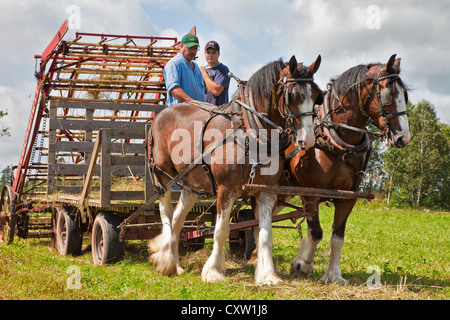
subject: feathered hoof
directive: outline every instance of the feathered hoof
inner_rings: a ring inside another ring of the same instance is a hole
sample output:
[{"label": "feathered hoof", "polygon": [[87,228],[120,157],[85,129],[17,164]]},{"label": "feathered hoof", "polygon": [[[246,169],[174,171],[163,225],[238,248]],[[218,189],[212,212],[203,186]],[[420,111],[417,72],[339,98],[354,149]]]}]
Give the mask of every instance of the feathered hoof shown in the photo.
[{"label": "feathered hoof", "polygon": [[291,276],[299,274],[307,275],[308,276],[312,274],[313,272],[313,263],[306,263],[302,260],[296,260],[298,261],[294,261],[291,265],[290,274]]},{"label": "feathered hoof", "polygon": [[321,282],[325,284],[331,284],[348,285],[349,282],[345,279],[338,273],[334,272],[328,273],[328,272],[321,278]]},{"label": "feathered hoof", "polygon": [[173,275],[178,275],[177,260],[172,255],[163,253],[159,251],[159,252],[152,254],[149,258],[149,263],[155,266],[157,271],[161,274],[170,276]]},{"label": "feathered hoof", "polygon": [[268,273],[259,279],[255,279],[256,284],[259,285],[275,285],[283,281],[282,280],[276,273]]},{"label": "feathered hoof", "polygon": [[202,273],[202,281],[207,282],[216,282],[225,281],[226,279],[225,275],[224,274],[221,270],[216,270],[218,269],[212,268],[204,267]]}]

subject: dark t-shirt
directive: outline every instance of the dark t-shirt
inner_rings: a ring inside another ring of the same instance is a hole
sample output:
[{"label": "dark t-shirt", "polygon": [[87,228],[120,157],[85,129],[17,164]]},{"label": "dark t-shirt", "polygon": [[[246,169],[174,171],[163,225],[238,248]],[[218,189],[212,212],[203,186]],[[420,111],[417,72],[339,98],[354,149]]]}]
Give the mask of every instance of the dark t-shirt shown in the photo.
[{"label": "dark t-shirt", "polygon": [[230,80],[228,76],[229,71],[228,67],[221,63],[215,67],[211,68],[205,67],[206,71],[211,79],[216,83],[221,85],[225,88],[219,96],[215,96],[208,90],[205,96],[207,102],[214,104],[219,106],[229,102],[228,92]]}]

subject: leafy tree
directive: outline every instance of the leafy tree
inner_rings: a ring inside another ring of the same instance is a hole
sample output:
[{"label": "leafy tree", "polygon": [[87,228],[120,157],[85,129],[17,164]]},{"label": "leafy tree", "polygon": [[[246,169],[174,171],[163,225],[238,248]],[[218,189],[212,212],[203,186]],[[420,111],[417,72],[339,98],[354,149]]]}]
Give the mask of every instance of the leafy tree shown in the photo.
[{"label": "leafy tree", "polygon": [[434,106],[427,101],[423,100],[416,105],[408,105],[409,117],[409,124],[412,140],[404,149],[397,149],[389,148],[383,155],[384,169],[387,174],[385,187],[388,201],[393,197],[398,202],[404,202],[414,206],[425,206],[450,207],[448,200],[449,196],[448,180],[449,172],[449,153],[450,149],[448,127],[439,123]]},{"label": "leafy tree", "polygon": [[[383,163],[382,159],[382,155],[386,148],[385,144],[383,139],[379,138],[371,137],[372,146],[368,165],[361,186],[363,192],[367,192],[382,191],[383,187],[383,183],[386,177],[382,167]],[[380,132],[374,125],[370,124],[367,128],[369,132]]]},{"label": "leafy tree", "polygon": [[2,190],[5,185],[11,185],[11,168],[12,167],[8,166],[6,168],[2,170],[1,174],[0,183],[0,190]]}]

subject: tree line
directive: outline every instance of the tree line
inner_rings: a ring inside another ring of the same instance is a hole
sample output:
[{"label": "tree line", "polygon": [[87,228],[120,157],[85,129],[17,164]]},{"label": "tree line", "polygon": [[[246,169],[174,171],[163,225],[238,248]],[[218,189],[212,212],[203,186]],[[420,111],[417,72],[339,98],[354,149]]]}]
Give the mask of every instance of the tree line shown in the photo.
[{"label": "tree line", "polygon": [[374,141],[371,158],[362,187],[363,191],[377,192],[384,195],[387,203],[406,204],[415,207],[425,207],[450,209],[450,125],[439,122],[433,104],[423,99],[420,103],[407,105],[409,126],[412,140],[404,149],[386,148],[381,141]]},{"label": "tree line", "polygon": [[[405,204],[416,207],[424,207],[450,209],[450,125],[438,122],[434,106],[429,102],[424,100],[414,105],[409,103],[407,107],[409,124],[412,140],[404,149],[387,148],[382,141],[377,139],[373,141],[370,161],[361,188],[363,192],[374,192],[385,196],[387,204]],[[10,183],[11,168],[9,166],[1,172],[0,187]],[[5,135],[5,131],[1,131],[0,136]],[[0,117],[6,115],[0,113]],[[368,129],[374,130],[374,127]]]}]

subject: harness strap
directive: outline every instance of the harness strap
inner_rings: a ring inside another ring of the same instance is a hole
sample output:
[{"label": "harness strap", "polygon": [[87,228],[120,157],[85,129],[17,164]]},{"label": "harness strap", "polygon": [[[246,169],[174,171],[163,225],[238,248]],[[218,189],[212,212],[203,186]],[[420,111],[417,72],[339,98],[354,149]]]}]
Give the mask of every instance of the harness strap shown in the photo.
[{"label": "harness strap", "polygon": [[277,125],[273,122],[246,104],[241,101],[237,98],[235,98],[234,101],[243,107],[244,107],[244,109],[250,112],[262,120],[276,129],[280,134],[283,132],[283,128]]}]

